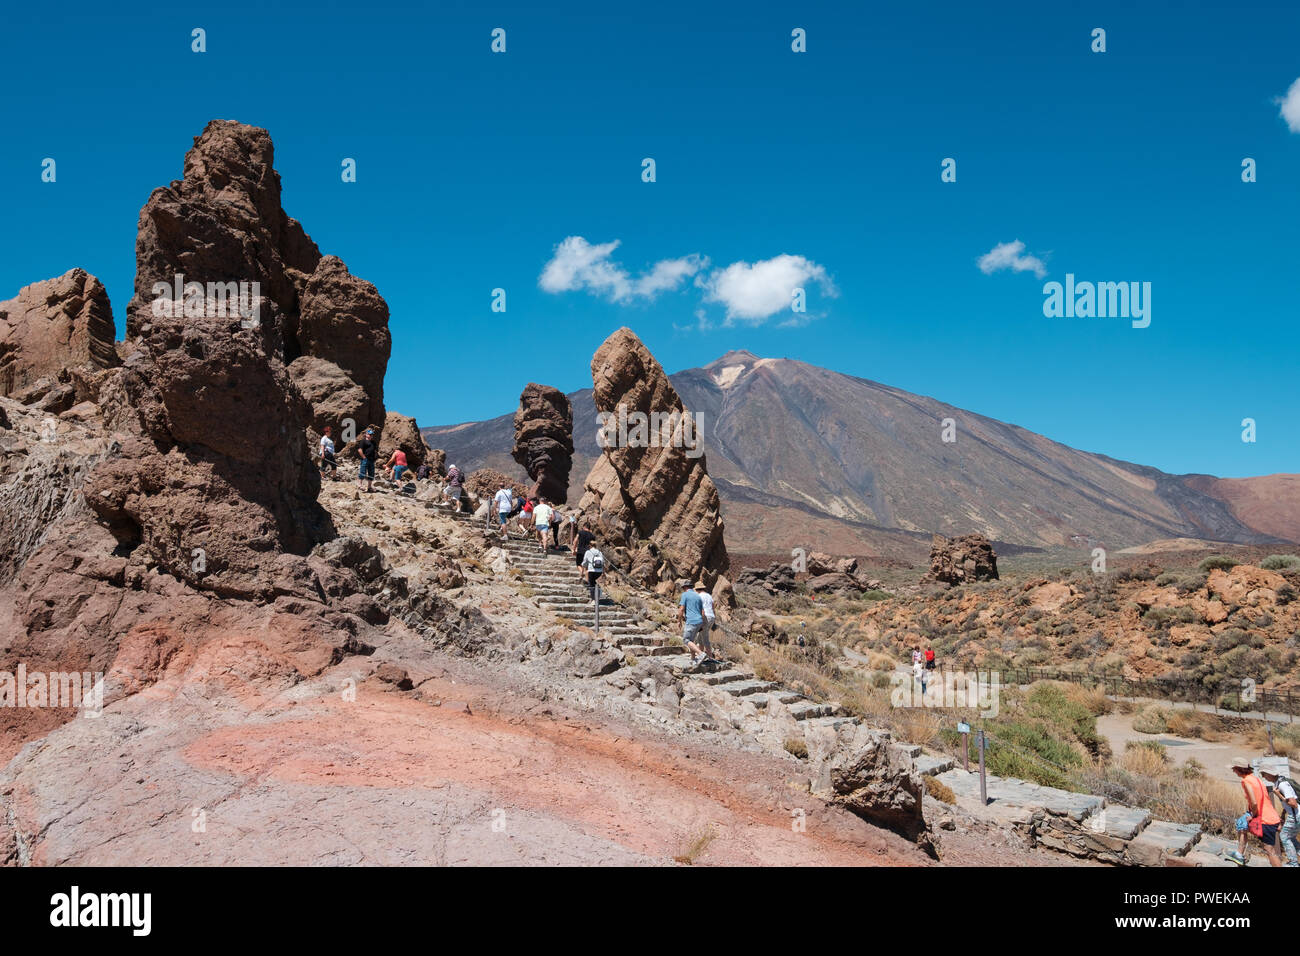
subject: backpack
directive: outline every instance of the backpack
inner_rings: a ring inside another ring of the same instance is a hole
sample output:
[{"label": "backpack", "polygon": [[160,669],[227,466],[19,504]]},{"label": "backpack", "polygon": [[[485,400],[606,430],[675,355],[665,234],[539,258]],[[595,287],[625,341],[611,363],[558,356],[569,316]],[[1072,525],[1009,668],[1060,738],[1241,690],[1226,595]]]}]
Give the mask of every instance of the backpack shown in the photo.
[{"label": "backpack", "polygon": [[589,548],[585,558],[591,571],[596,572],[603,572],[604,568],[604,563],[603,554],[594,547]]},{"label": "backpack", "polygon": [[1280,791],[1281,784],[1285,783],[1289,785],[1293,791],[1297,796],[1297,802],[1300,802],[1300,790],[1294,782],[1285,776],[1279,775],[1271,791],[1271,796],[1275,798],[1275,805],[1280,804],[1280,813],[1284,816],[1288,813],[1294,814],[1298,813],[1286,802]]}]

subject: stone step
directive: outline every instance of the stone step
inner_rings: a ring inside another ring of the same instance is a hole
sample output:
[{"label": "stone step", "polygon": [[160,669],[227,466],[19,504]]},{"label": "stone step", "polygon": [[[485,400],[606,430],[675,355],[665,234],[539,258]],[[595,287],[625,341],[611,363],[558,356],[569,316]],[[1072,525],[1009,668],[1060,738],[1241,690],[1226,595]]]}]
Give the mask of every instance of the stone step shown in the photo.
[{"label": "stone step", "polygon": [[703,673],[696,675],[693,679],[710,686],[715,686],[741,680],[750,679],[752,675],[738,669],[710,673]]},{"label": "stone step", "polygon": [[1166,821],[1152,821],[1128,844],[1126,850],[1129,860],[1136,864],[1146,866],[1161,866],[1165,857],[1185,857],[1201,835],[1201,827],[1195,824],[1179,824]]},{"label": "stone step", "polygon": [[827,727],[833,730],[838,730],[843,726],[854,725],[859,722],[858,718],[850,716],[827,716],[823,717],[814,717],[805,719],[808,726]]},{"label": "stone step", "polygon": [[834,716],[839,706],[831,703],[822,704],[811,702],[792,704],[789,709],[791,715],[797,720],[805,720],[818,717]]},{"label": "stone step", "polygon": [[923,776],[936,776],[954,768],[956,764],[956,760],[950,757],[935,755],[922,754],[914,759],[914,765],[918,773]]},{"label": "stone step", "polygon": [[655,657],[666,656],[674,653],[675,649],[669,646],[659,645],[647,645],[635,643],[620,643],[619,648],[629,654],[639,657]]},{"label": "stone step", "polygon": [[[671,646],[669,638],[658,634],[645,632],[638,629],[629,629],[625,633],[629,635],[636,635],[636,643],[655,646]],[[624,643],[632,641],[630,636]]]},{"label": "stone step", "polygon": [[746,696],[756,693],[770,691],[779,686],[771,682],[751,678],[751,679],[727,682],[721,685],[721,689],[734,696]]}]

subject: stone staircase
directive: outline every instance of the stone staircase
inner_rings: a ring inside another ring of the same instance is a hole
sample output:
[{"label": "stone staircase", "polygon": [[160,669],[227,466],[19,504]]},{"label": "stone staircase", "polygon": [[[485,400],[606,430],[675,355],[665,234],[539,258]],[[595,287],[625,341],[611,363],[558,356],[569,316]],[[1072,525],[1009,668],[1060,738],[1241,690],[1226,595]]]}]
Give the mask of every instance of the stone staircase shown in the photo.
[{"label": "stone staircase", "polygon": [[[683,678],[735,697],[743,697],[761,711],[774,699],[787,707],[796,720],[835,727],[860,721],[855,717],[845,716],[838,704],[815,702],[776,683],[759,680],[752,673],[724,660],[707,666],[694,664],[677,637],[656,627],[611,599],[602,589],[598,633],[633,658],[654,657]],[[535,539],[509,538],[503,541],[495,534],[492,543],[503,549],[538,607],[573,625],[597,630],[596,607],[567,547],[542,555]],[[460,522],[487,529],[484,519],[440,509],[444,514]]]},{"label": "stone staircase", "polygon": [[[1235,848],[1235,842],[1203,833],[1199,825],[1154,820],[1149,811],[1106,802],[1104,797],[1046,787],[1013,778],[987,777],[988,806],[979,806],[979,773],[963,771],[952,757],[924,753],[919,745],[899,744],[913,759],[917,771],[948,785],[965,811],[1020,829],[1038,845],[1074,856],[1112,864],[1145,866],[1182,865],[1229,867],[1227,853]],[[632,657],[655,657],[687,681],[743,699],[763,711],[773,699],[786,706],[794,719],[837,729],[842,725],[862,723],[860,718],[845,715],[836,703],[818,703],[723,660],[707,671],[694,663],[674,635],[659,629],[602,593],[598,633]],[[541,554],[535,539],[509,538],[503,542],[494,533],[492,542],[503,549],[538,607],[575,626],[596,629],[596,607],[567,549]],[[428,505],[454,520],[486,530],[485,518]],[[1256,848],[1248,866],[1268,866],[1264,853]]]},{"label": "stone staircase", "polygon": [[[1207,867],[1236,867],[1226,856],[1237,847],[1235,841],[1203,833],[1201,826],[1156,820],[1148,810],[1110,803],[1102,796],[1052,788],[1017,779],[986,775],[986,792],[990,802],[988,806],[979,805],[979,772],[960,769],[953,758],[914,754],[917,769],[951,788],[962,808],[977,815],[997,819],[1019,828],[1038,845],[1077,857],[1122,865],[1145,866],[1185,865]],[[1265,853],[1255,844],[1248,866],[1269,866]]]}]

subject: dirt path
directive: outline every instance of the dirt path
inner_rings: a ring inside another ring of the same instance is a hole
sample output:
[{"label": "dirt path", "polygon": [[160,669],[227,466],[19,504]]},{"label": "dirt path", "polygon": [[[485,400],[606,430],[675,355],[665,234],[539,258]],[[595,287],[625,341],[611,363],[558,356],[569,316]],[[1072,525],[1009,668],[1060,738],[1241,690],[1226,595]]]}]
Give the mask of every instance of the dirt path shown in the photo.
[{"label": "dirt path", "polygon": [[1208,775],[1217,779],[1232,781],[1231,760],[1237,756],[1258,756],[1244,735],[1228,735],[1222,741],[1210,742],[1194,738],[1181,737],[1170,733],[1150,734],[1134,730],[1132,725],[1139,712],[1123,714],[1117,712],[1097,717],[1097,729],[1108,741],[1117,759],[1130,741],[1145,742],[1154,741],[1164,745],[1169,759],[1180,766],[1192,757],[1204,766]]}]

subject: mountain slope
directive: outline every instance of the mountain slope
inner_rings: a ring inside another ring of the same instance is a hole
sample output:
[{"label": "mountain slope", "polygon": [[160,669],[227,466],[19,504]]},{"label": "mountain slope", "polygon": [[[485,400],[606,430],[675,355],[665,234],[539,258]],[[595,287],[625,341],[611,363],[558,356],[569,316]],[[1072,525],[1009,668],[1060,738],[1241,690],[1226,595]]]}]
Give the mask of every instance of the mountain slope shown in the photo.
[{"label": "mountain slope", "polygon": [[[1000,541],[1033,547],[1084,546],[1126,547],[1159,538],[1189,537],[1239,543],[1264,543],[1296,532],[1295,507],[1273,498],[1295,491],[1289,477],[1227,481],[1209,476],[1179,476],[1071,448],[1027,430],[892,387],[787,359],[765,359],[737,350],[703,368],[681,371],[670,378],[689,410],[701,416],[708,464],[726,506],[729,547],[739,552],[787,552],[797,546],[849,552],[826,542],[824,519],[838,520],[837,543],[861,541],[857,554],[916,554],[929,532],[950,534],[978,531]],[[511,415],[483,422],[424,429],[427,438],[465,468],[487,464],[514,473],[508,454],[513,434]],[[596,455],[596,416],[589,389],[573,393],[577,477]],[[952,441],[943,441],[944,420],[953,419]]]}]

